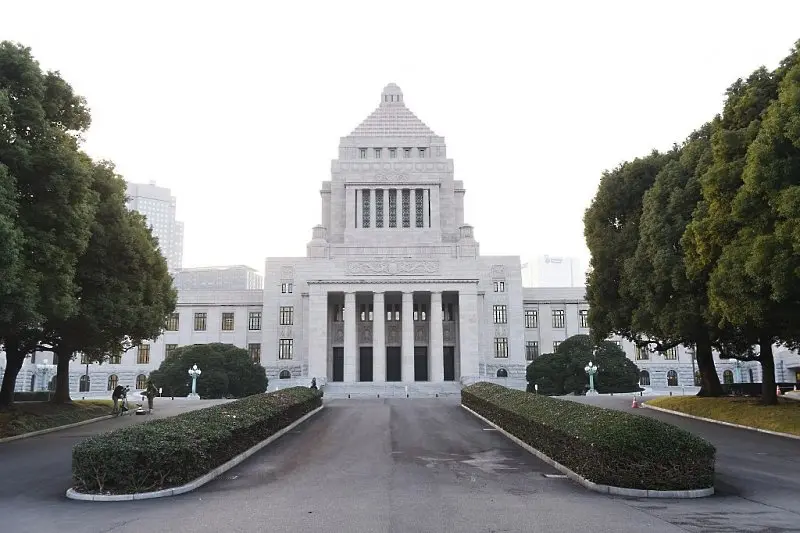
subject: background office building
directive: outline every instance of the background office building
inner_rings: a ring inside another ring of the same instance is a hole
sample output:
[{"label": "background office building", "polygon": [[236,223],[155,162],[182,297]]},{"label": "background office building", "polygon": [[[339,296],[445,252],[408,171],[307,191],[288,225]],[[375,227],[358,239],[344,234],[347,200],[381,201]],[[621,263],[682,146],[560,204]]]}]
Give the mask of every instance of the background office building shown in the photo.
[{"label": "background office building", "polygon": [[522,276],[523,284],[527,287],[585,287],[585,272],[578,258],[550,255],[543,255],[524,259],[522,267]]},{"label": "background office building", "polygon": [[136,211],[145,216],[159,242],[159,248],[166,259],[169,270],[173,272],[182,267],[184,232],[184,223],[176,220],[176,199],[168,188],[160,187],[152,181],[147,184],[127,183],[128,208]]}]

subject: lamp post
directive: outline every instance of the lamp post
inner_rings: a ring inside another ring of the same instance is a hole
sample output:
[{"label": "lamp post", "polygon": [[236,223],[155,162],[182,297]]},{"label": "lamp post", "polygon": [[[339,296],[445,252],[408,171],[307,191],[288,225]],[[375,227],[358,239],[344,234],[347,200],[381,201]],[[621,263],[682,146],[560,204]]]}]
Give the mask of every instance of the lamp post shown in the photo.
[{"label": "lamp post", "polygon": [[599,367],[594,365],[591,360],[584,369],[587,374],[588,374],[589,378],[589,391],[587,391],[587,395],[595,395],[599,394],[594,387],[594,375],[599,371]]},{"label": "lamp post", "polygon": [[198,368],[195,363],[192,368],[188,370],[188,373],[192,379],[192,389],[191,393],[186,398],[193,399],[199,399],[199,395],[196,392],[196,384],[197,378],[201,375],[202,371]]}]

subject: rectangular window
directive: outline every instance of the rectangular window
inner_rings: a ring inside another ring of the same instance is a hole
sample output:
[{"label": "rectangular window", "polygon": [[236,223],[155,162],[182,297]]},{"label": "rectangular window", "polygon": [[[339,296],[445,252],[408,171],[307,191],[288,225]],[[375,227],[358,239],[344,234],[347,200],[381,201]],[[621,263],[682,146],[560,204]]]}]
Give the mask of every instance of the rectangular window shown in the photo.
[{"label": "rectangular window", "polygon": [[281,286],[281,293],[286,294],[291,294],[293,291],[293,284],[291,283],[282,283]]},{"label": "rectangular window", "polygon": [[411,156],[411,154],[412,148],[403,148],[404,158],[410,158]]},{"label": "rectangular window", "polygon": [[553,351],[554,353],[557,352],[558,348],[560,345],[562,341],[554,341],[553,344]]},{"label": "rectangular window", "polygon": [[259,364],[261,363],[261,343],[250,343],[248,346],[248,351],[251,359],[254,363]]},{"label": "rectangular window", "polygon": [[418,229],[424,227],[424,217],[423,206],[424,194],[423,189],[415,189],[415,224]]},{"label": "rectangular window", "polygon": [[419,158],[425,158],[426,154],[426,148],[419,148],[418,150],[419,154]]},{"label": "rectangular window", "polygon": [[538,310],[532,309],[526,309],[524,312],[524,328],[538,328]]},{"label": "rectangular window", "polygon": [[397,189],[389,189],[389,228],[397,228]]},{"label": "rectangular window", "polygon": [[249,311],[248,329],[251,331],[257,331],[261,330],[261,326],[262,312],[258,311]]},{"label": "rectangular window", "polygon": [[384,197],[383,199],[384,191],[381,189],[375,189],[375,209],[376,213],[375,228],[384,228]]},{"label": "rectangular window", "polygon": [[203,312],[194,313],[194,331],[206,331],[207,313]]},{"label": "rectangular window", "polygon": [[221,327],[222,331],[234,331],[234,312],[222,312],[222,320]]},{"label": "rectangular window", "polygon": [[178,331],[179,327],[179,313],[172,313],[167,319],[165,327],[166,331]]},{"label": "rectangular window", "polygon": [[400,321],[401,308],[401,304],[385,304],[386,316],[386,321],[396,321],[394,322]]},{"label": "rectangular window", "polygon": [[281,306],[279,313],[279,325],[293,325],[293,306]]},{"label": "rectangular window", "polygon": [[293,355],[293,339],[279,339],[279,349],[278,358],[284,360],[288,359],[292,359]]},{"label": "rectangular window", "polygon": [[[122,360],[122,356],[119,354],[115,354],[117,355],[110,355],[109,359],[109,363],[112,364],[121,364]],[[55,360],[54,363],[56,362]]]},{"label": "rectangular window", "polygon": [[370,215],[370,189],[362,189],[362,228],[369,228],[371,220]]},{"label": "rectangular window", "polygon": [[366,159],[367,157],[367,149],[365,148],[360,148],[359,151],[359,158],[362,159]]},{"label": "rectangular window", "polygon": [[397,148],[389,148],[389,155],[390,159],[396,159],[397,155]]},{"label": "rectangular window", "polygon": [[381,159],[382,153],[382,149],[380,148],[375,148],[374,151],[374,155],[376,159]]},{"label": "rectangular window", "polygon": [[402,228],[410,228],[410,189],[402,189]]},{"label": "rectangular window", "polygon": [[507,324],[507,305],[494,305],[493,310],[494,324]]},{"label": "rectangular window", "polygon": [[552,328],[564,328],[565,322],[565,310],[552,310]]},{"label": "rectangular window", "polygon": [[361,304],[359,317],[361,322],[369,322],[373,321],[373,304]]},{"label": "rectangular window", "polygon": [[673,347],[663,352],[663,356],[665,360],[677,360],[678,358],[678,352],[677,347]]},{"label": "rectangular window", "polygon": [[166,344],[165,347],[165,359],[169,359],[173,354],[174,350],[179,346],[176,344]]},{"label": "rectangular window", "polygon": [[642,347],[637,347],[636,352],[636,359],[639,360],[649,360],[649,351],[647,347],[645,346],[640,346]]},{"label": "rectangular window", "polygon": [[137,359],[137,364],[149,364],[150,360],[150,344],[144,343],[138,346]]},{"label": "rectangular window", "polygon": [[589,328],[588,319],[588,310],[584,309],[583,310],[579,310],[579,327],[582,328]]},{"label": "rectangular window", "polygon": [[505,285],[504,281],[494,281],[494,292],[505,292]]},{"label": "rectangular window", "polygon": [[538,341],[526,341],[526,361],[533,361],[539,354]]},{"label": "rectangular window", "polygon": [[416,321],[423,321],[421,322],[427,321],[427,304],[413,304],[413,320]]},{"label": "rectangular window", "polygon": [[342,305],[337,305],[334,305],[333,322],[343,322],[344,312],[344,306]]},{"label": "rectangular window", "polygon": [[443,322],[452,322],[455,320],[454,307],[452,303],[443,304],[442,303],[443,317]]},{"label": "rectangular window", "polygon": [[495,358],[508,358],[508,339],[504,337],[496,337],[494,340],[495,354]]}]

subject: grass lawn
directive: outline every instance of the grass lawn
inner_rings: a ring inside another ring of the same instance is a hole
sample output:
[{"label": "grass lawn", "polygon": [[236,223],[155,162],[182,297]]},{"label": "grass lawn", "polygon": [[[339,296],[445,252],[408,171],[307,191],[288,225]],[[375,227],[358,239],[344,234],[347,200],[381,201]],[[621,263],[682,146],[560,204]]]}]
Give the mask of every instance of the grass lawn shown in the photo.
[{"label": "grass lawn", "polygon": [[648,405],[673,410],[692,415],[721,421],[800,436],[800,402],[779,398],[779,404],[771,406],[761,405],[759,398],[737,398],[733,397],[707,398],[688,396],[677,396],[675,397],[663,397],[647,401]]},{"label": "grass lawn", "polygon": [[15,403],[12,410],[0,412],[0,438],[8,437],[49,428],[75,423],[111,414],[113,403],[109,400],[87,400],[83,401],[74,401],[70,404],[62,405],[45,402],[27,402]]}]

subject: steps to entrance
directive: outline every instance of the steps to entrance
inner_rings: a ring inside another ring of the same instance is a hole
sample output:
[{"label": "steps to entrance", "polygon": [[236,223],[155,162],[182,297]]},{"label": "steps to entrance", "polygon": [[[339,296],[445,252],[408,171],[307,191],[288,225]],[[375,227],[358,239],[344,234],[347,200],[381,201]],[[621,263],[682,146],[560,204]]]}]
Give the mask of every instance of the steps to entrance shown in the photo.
[{"label": "steps to entrance", "polygon": [[424,398],[447,397],[460,397],[461,384],[457,382],[448,382],[438,383],[420,382],[404,383],[400,382],[388,383],[352,383],[330,382],[323,387],[325,398],[341,399],[396,398]]}]

